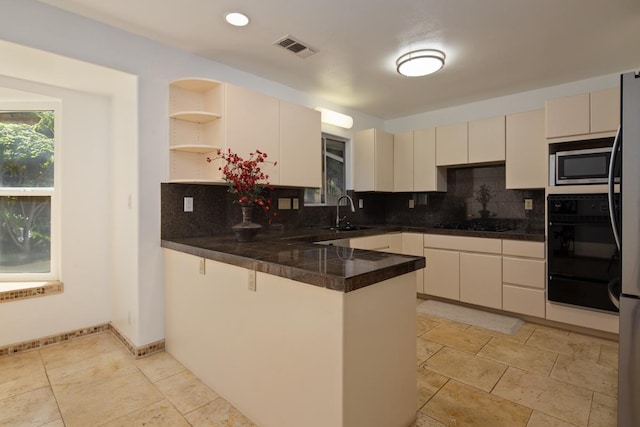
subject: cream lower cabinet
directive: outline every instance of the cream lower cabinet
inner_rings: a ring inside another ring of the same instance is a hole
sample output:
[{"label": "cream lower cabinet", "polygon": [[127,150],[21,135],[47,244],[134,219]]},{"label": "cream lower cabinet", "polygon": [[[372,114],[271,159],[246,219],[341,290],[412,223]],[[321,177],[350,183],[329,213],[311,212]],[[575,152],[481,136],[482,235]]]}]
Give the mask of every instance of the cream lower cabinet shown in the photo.
[{"label": "cream lower cabinet", "polygon": [[502,309],[502,259],[501,255],[494,255],[460,252],[460,301],[469,303],[498,309]]},{"label": "cream lower cabinet", "polygon": [[[165,343],[167,352],[207,385],[230,401],[257,425],[268,427],[340,427],[381,425],[395,427],[410,425],[415,418],[416,386],[415,359],[416,355],[414,276],[411,272],[347,293],[336,291],[171,250],[164,249],[165,293]],[[289,403],[277,411],[273,411],[283,402]],[[250,289],[249,282],[255,283],[255,290]]]},{"label": "cream lower cabinet", "polygon": [[455,300],[460,300],[460,253],[457,251],[427,248],[424,248],[424,255],[427,263],[424,273],[424,293],[430,295]]},{"label": "cream lower cabinet", "polygon": [[501,308],[501,257],[502,241],[498,239],[426,234],[424,240],[425,248],[424,252],[427,263],[425,270],[425,278],[424,289],[426,294],[457,300],[473,304],[496,308]]},{"label": "cream lower cabinet", "polygon": [[503,310],[537,317],[545,318],[545,294],[546,270],[544,242],[533,242],[504,240],[503,245],[502,286]]},{"label": "cream lower cabinet", "polygon": [[396,253],[402,253],[402,233],[390,233],[378,235],[359,237],[349,239],[349,247],[351,248]]},{"label": "cream lower cabinet", "polygon": [[[422,233],[402,233],[402,254],[417,256],[424,256],[424,246],[423,242],[424,238]],[[424,288],[424,269],[416,271],[416,292],[421,294],[425,293]]]}]

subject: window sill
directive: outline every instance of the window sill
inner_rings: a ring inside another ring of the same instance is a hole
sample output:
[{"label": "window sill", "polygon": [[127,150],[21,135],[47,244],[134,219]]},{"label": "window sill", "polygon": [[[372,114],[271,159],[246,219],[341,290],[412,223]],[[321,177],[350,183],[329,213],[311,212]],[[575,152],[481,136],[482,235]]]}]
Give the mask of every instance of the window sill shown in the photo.
[{"label": "window sill", "polygon": [[0,282],[0,303],[26,299],[51,295],[61,293],[64,291],[64,286],[62,282],[58,281],[36,281],[32,282]]}]

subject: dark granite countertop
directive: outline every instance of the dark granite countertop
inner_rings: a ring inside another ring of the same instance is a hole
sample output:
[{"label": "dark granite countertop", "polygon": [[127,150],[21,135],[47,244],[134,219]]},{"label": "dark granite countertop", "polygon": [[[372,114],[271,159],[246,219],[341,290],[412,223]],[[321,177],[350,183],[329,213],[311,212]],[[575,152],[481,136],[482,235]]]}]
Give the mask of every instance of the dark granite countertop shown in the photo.
[{"label": "dark granite countertop", "polygon": [[262,232],[254,243],[238,243],[232,234],[207,237],[162,240],[162,247],[179,251],[197,256],[267,273],[338,291],[348,292],[425,267],[425,258],[419,257],[347,248],[313,243],[322,241],[365,236],[394,232],[409,232],[534,241],[544,241],[544,234],[519,232],[515,230],[504,232],[492,232],[384,225],[371,227],[355,231],[333,231],[326,228],[308,228],[284,232],[280,231]]},{"label": "dark granite countertop", "polygon": [[505,231],[487,231],[465,230],[440,228],[426,227],[420,227],[416,228],[412,227],[401,227],[399,231],[432,234],[436,234],[460,236],[470,237],[493,238],[511,240],[518,240],[544,242],[545,240],[544,230],[513,229]]},{"label": "dark granite countertop", "polygon": [[452,229],[433,227],[416,227],[397,225],[371,225],[362,230],[352,231],[332,231],[326,228],[305,228],[289,232],[285,239],[293,239],[298,237],[302,240],[309,241],[317,241],[356,237],[396,232],[407,232],[429,234],[437,234],[470,237],[493,238],[501,239],[544,242],[545,240],[544,230],[511,229],[506,231],[484,231]]},{"label": "dark granite countertop", "polygon": [[345,247],[324,245],[311,243],[308,236],[304,237],[296,234],[272,233],[262,233],[256,241],[247,243],[238,243],[233,235],[166,240],[162,240],[163,247],[222,262],[338,291],[348,292],[425,267],[425,258],[421,257],[353,249]]}]

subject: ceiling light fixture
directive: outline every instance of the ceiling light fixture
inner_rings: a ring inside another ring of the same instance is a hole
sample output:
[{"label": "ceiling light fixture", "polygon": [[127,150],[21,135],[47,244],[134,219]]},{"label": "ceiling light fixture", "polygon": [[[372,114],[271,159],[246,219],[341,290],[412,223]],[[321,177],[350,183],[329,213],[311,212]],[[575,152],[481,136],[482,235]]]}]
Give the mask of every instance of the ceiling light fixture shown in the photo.
[{"label": "ceiling light fixture", "polygon": [[241,13],[237,12],[231,12],[226,15],[225,18],[228,23],[234,26],[242,27],[248,25],[249,21],[249,18],[245,15]]},{"label": "ceiling light fixture", "polygon": [[321,122],[327,124],[333,125],[347,129],[351,129],[353,125],[353,119],[351,116],[336,112],[325,108],[318,107],[314,110],[321,112]]},{"label": "ceiling light fixture", "polygon": [[396,62],[397,70],[398,73],[404,76],[411,77],[416,77],[425,76],[436,72],[444,66],[445,60],[445,55],[443,51],[432,49],[422,49],[409,52],[399,57]]}]

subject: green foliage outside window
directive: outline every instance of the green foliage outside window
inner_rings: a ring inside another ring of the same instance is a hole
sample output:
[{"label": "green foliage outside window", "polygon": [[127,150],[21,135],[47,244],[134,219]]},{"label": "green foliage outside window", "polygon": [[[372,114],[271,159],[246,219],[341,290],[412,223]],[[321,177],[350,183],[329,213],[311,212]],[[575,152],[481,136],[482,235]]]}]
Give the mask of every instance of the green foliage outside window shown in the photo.
[{"label": "green foliage outside window", "polygon": [[[51,196],[29,196],[29,190],[52,188],[54,184],[54,112],[50,111],[33,112],[0,112],[0,187],[6,190],[17,189],[14,194],[0,196],[0,265],[30,262],[39,259],[48,259],[50,255],[51,215]],[[20,193],[24,188],[24,196]]]}]

